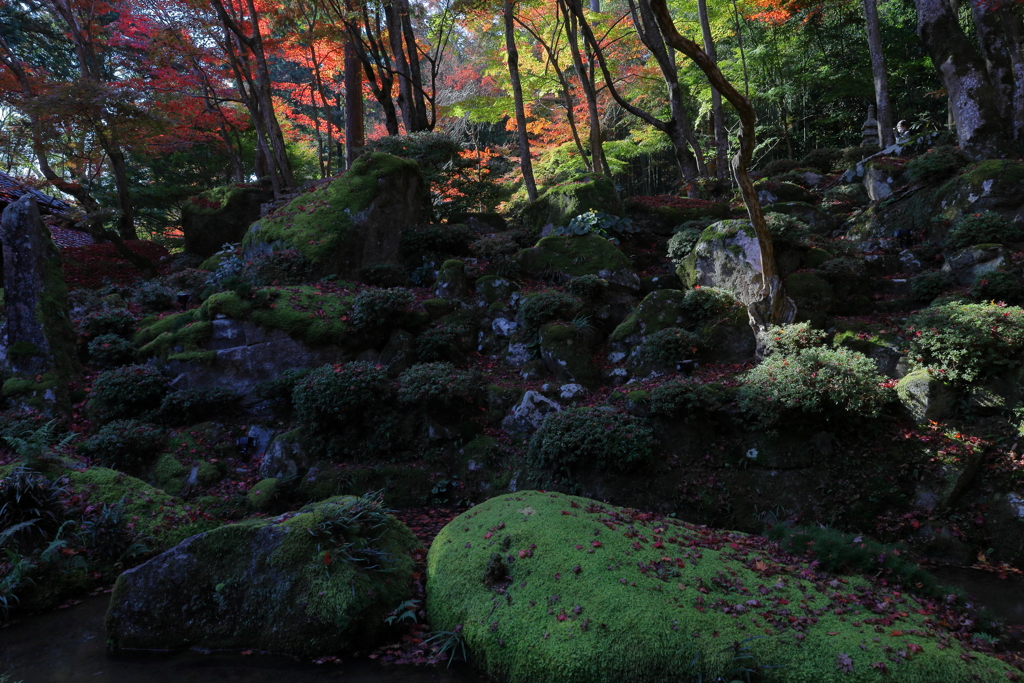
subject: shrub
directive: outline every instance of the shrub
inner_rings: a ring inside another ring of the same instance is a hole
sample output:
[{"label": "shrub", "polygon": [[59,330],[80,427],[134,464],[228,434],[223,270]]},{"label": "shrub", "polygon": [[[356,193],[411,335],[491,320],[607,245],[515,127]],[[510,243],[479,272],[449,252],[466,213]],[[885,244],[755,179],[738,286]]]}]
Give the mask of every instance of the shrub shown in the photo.
[{"label": "shrub", "polygon": [[417,357],[420,362],[430,362],[441,361],[458,362],[463,360],[463,354],[473,348],[477,339],[477,329],[470,321],[460,316],[450,316],[439,322],[436,326],[425,331],[416,340],[416,349]]},{"label": "shrub", "polygon": [[651,390],[650,407],[652,414],[681,419],[690,419],[696,415],[721,410],[728,403],[730,396],[726,389],[718,384],[704,384],[696,380],[682,379],[675,379]]},{"label": "shrub", "polygon": [[128,472],[138,472],[154,461],[165,440],[165,432],[155,425],[133,419],[117,419],[105,425],[95,434],[80,444],[79,449],[85,453],[97,458],[104,466]]},{"label": "shrub", "polygon": [[471,252],[476,258],[491,259],[510,256],[521,249],[522,245],[515,232],[505,232],[492,235],[488,235],[477,238],[471,246]]},{"label": "shrub", "polygon": [[134,332],[138,322],[138,318],[126,308],[117,308],[106,305],[89,313],[75,321],[78,329],[84,336],[92,338],[108,334],[113,334],[128,337]]},{"label": "shrub", "polygon": [[428,252],[436,252],[456,256],[465,256],[469,254],[469,245],[474,241],[474,233],[465,225],[438,224],[408,227],[403,231],[400,246],[402,253],[407,256],[418,256]]},{"label": "shrub", "polygon": [[156,369],[147,365],[131,365],[101,372],[95,381],[89,399],[89,407],[99,418],[110,419],[136,417],[145,412],[158,408],[169,389],[167,379]]},{"label": "shrub", "polygon": [[764,217],[775,247],[780,248],[798,244],[806,240],[811,233],[810,227],[805,223],[789,215],[772,212],[766,212]]},{"label": "shrub", "polygon": [[890,399],[891,392],[880,384],[886,379],[878,373],[875,362],[862,354],[845,348],[831,349],[820,347],[801,348],[792,354],[774,353],[743,376],[740,392],[740,404],[744,411],[765,426],[773,425],[782,417],[796,413],[828,419],[837,413],[863,417],[875,417]]},{"label": "shrub", "polygon": [[808,322],[798,324],[775,326],[769,326],[764,333],[763,343],[768,352],[786,355],[793,355],[803,349],[824,346],[826,334],[819,330],[812,328]]},{"label": "shrub", "polygon": [[257,396],[264,399],[287,403],[290,410],[292,403],[292,397],[297,384],[311,372],[312,368],[301,368],[283,371],[272,379],[259,383],[255,389]]},{"label": "shrub", "polygon": [[165,396],[158,411],[158,419],[164,423],[174,425],[187,425],[205,421],[222,414],[234,406],[238,399],[235,392],[225,388],[213,387],[195,387],[170,393]]},{"label": "shrub", "polygon": [[702,346],[702,342],[698,334],[679,328],[665,328],[647,336],[639,347],[635,349],[630,360],[631,365],[647,370],[657,368],[673,369],[679,361],[691,359],[697,351]]},{"label": "shrub", "polygon": [[809,151],[799,162],[799,166],[811,168],[826,174],[832,172],[839,164],[842,161],[844,154],[842,150],[837,148],[820,148]]},{"label": "shrub", "polygon": [[703,228],[692,227],[688,228],[683,228],[674,233],[667,243],[667,255],[670,261],[677,267],[681,265],[683,261],[694,249],[698,243],[703,232]]},{"label": "shrub", "polygon": [[361,272],[361,277],[362,281],[371,286],[387,288],[396,287],[403,287],[409,284],[409,275],[405,268],[396,264],[375,264],[363,268]]},{"label": "shrub", "polygon": [[743,306],[730,293],[720,289],[709,287],[701,287],[687,291],[681,305],[681,309],[687,317],[694,321],[695,325],[699,326],[718,319],[727,313]]},{"label": "shrub", "polygon": [[611,471],[628,472],[653,453],[653,434],[646,421],[626,414],[598,408],[576,408],[550,414],[530,439],[527,456],[528,463],[534,468],[550,470],[560,474],[570,474],[581,468],[592,468],[602,472]]},{"label": "shrub", "polygon": [[857,163],[881,151],[881,147],[874,145],[865,145],[845,148],[842,153],[842,159],[845,164],[852,165]]},{"label": "shrub", "polygon": [[313,264],[294,248],[289,248],[260,256],[255,259],[251,265],[247,265],[246,270],[254,285],[273,286],[292,286],[307,283],[315,277],[315,269]]},{"label": "shrub", "polygon": [[148,311],[160,312],[175,308],[177,304],[176,292],[169,287],[159,282],[150,280],[139,283],[131,297],[132,301]]},{"label": "shrub", "polygon": [[608,287],[608,282],[596,275],[590,274],[586,274],[572,279],[567,283],[567,288],[571,294],[585,300],[595,300],[601,297]]},{"label": "shrub", "polygon": [[98,365],[106,367],[114,367],[129,364],[136,358],[136,347],[131,341],[115,334],[105,334],[97,337],[88,343],[89,358]]},{"label": "shrub", "polygon": [[1018,272],[1004,271],[995,271],[979,275],[973,284],[970,293],[974,299],[984,301],[995,301],[1018,305],[1024,298],[1024,287],[1021,282],[1021,276]]},{"label": "shrub", "polygon": [[480,377],[475,373],[457,369],[452,364],[444,362],[433,362],[415,364],[399,376],[398,398],[405,403],[421,405],[430,409],[444,411],[471,403],[480,390],[481,384]]},{"label": "shrub", "polygon": [[1024,348],[1024,308],[994,304],[970,304],[959,302],[950,302],[923,310],[908,321],[908,330],[912,335],[910,347],[911,357],[945,380],[956,383],[968,383],[1018,365]]},{"label": "shrub", "polygon": [[763,170],[763,174],[768,177],[786,173],[798,168],[799,164],[795,160],[787,158],[773,160],[766,164]]},{"label": "shrub", "polygon": [[912,296],[918,301],[929,302],[944,293],[956,287],[958,281],[949,273],[941,270],[919,274],[912,278],[910,283]]},{"label": "shrub", "polygon": [[964,215],[954,223],[947,236],[945,244],[947,251],[954,252],[974,245],[993,243],[1004,244],[1024,241],[1024,225],[1010,220],[992,211],[986,211],[981,213]]},{"label": "shrub", "polygon": [[67,511],[61,497],[62,490],[51,483],[46,477],[27,467],[16,465],[0,481],[0,547],[23,553],[31,552],[47,542],[53,535],[67,516]]},{"label": "shrub", "polygon": [[971,158],[966,153],[955,147],[944,145],[932,149],[910,161],[906,167],[906,176],[912,180],[927,183],[937,183],[950,178],[971,162]]},{"label": "shrub", "polygon": [[365,329],[375,328],[384,329],[397,323],[415,301],[415,296],[411,291],[403,288],[393,288],[389,289],[365,289],[355,296],[351,318],[352,323],[358,328]]},{"label": "shrub", "polygon": [[571,320],[578,315],[581,309],[581,302],[571,295],[555,291],[544,291],[525,298],[520,307],[520,315],[528,328],[537,329],[546,323],[559,320],[566,321]]},{"label": "shrub", "polygon": [[640,231],[630,218],[616,216],[600,211],[592,210],[576,216],[565,226],[557,228],[552,234],[558,236],[579,236],[593,233],[606,239]]}]

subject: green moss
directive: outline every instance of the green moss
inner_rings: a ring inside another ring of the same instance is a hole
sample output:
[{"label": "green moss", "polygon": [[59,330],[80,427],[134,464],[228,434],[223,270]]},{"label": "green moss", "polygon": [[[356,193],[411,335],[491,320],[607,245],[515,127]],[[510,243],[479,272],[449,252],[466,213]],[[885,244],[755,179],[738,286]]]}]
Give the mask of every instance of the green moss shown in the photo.
[{"label": "green moss", "polygon": [[179,495],[184,488],[185,480],[190,471],[189,467],[179,461],[170,453],[164,453],[159,458],[151,471],[150,478],[155,486],[172,495]]},{"label": "green moss", "polygon": [[632,336],[639,334],[650,334],[669,327],[678,327],[683,321],[682,308],[687,293],[679,290],[658,290],[648,295],[610,335],[609,341],[613,343],[620,343]]},{"label": "green moss", "polygon": [[992,159],[983,161],[969,167],[957,180],[976,193],[980,193],[984,188],[984,184],[988,181],[994,181],[990,191],[996,194],[1003,194],[1002,190],[1012,188],[1024,183],[1024,163]]},{"label": "green moss", "polygon": [[211,336],[213,327],[209,321],[199,321],[188,323],[173,331],[163,333],[141,347],[138,354],[142,357],[153,356],[168,358],[178,348],[182,349],[178,354],[202,353],[202,347]]},{"label": "green moss", "polygon": [[447,299],[430,299],[422,302],[422,307],[429,315],[432,320],[436,320],[450,314],[455,311],[456,305],[451,301]]},{"label": "green moss", "polygon": [[152,487],[141,480],[118,471],[99,467],[80,471],[69,471],[65,474],[70,492],[81,496],[92,504],[122,504],[127,519],[134,523],[137,532],[154,540],[150,548],[161,550],[171,547],[190,536],[215,527],[216,523],[204,519],[193,509],[186,510],[182,501],[162,490]]},{"label": "green moss", "polygon": [[217,352],[212,350],[207,351],[189,351],[178,353],[173,353],[166,356],[167,360],[185,363],[189,363],[208,366],[215,364],[217,357]]},{"label": "green moss", "polygon": [[518,289],[518,285],[508,279],[495,275],[490,275],[476,279],[475,286],[476,289],[488,304],[493,304],[497,302],[509,299],[514,292]]},{"label": "green moss", "polygon": [[224,257],[221,253],[216,253],[204,260],[197,269],[213,272],[217,270]]},{"label": "green moss", "polygon": [[47,394],[56,395],[62,390],[66,390],[66,382],[62,382],[61,378],[56,372],[49,372],[33,378],[17,377],[8,379],[3,383],[2,392],[4,397],[15,399],[24,404],[33,408],[42,409],[48,403]]},{"label": "green moss", "polygon": [[223,315],[229,318],[238,319],[247,319],[253,308],[252,303],[243,299],[235,291],[223,291],[212,295],[204,301],[199,310],[201,317],[205,320],[212,320],[218,315]]},{"label": "green moss", "polygon": [[189,324],[200,321],[200,309],[192,309],[184,312],[160,318],[153,316],[147,317],[141,321],[139,329],[133,337],[133,341],[140,346],[148,344],[165,333],[173,333]]},{"label": "green moss", "polygon": [[218,213],[227,209],[229,205],[244,198],[247,192],[260,187],[256,185],[239,184],[215,187],[189,199],[185,209],[190,213],[200,215],[208,215]]},{"label": "green moss", "polygon": [[742,219],[731,219],[717,222],[707,227],[702,233],[697,244],[714,241],[728,239],[734,237],[741,231],[747,236],[752,238],[756,238],[756,233],[750,221]]},{"label": "green moss", "polygon": [[570,340],[576,336],[576,329],[572,324],[555,323],[545,327],[541,334],[541,339],[542,343],[552,343]]},{"label": "green moss", "polygon": [[[514,683],[711,680],[736,672],[734,642],[752,656],[741,664],[765,666],[757,680],[803,683],[844,680],[836,670],[840,654],[850,658],[854,670],[850,680],[919,683],[1005,680],[1011,667],[985,654],[962,659],[963,647],[954,639],[935,634],[924,606],[905,594],[877,586],[860,577],[818,575],[812,568],[791,569],[792,558],[762,539],[735,532],[719,531],[572,496],[528,491],[497,497],[455,518],[434,540],[427,560],[427,608],[435,630],[460,630],[475,663],[492,675]],[[886,663],[887,674],[871,668],[874,662]],[[908,656],[891,659],[893,650],[905,650]]]},{"label": "green moss", "polygon": [[419,176],[419,167],[415,161],[381,153],[372,153],[358,158],[348,171],[338,178],[298,197],[285,206],[260,220],[260,230],[247,232],[242,244],[247,247],[260,243],[280,242],[295,249],[314,265],[327,265],[346,249],[352,229],[353,217],[370,206],[379,192],[381,179],[394,174],[413,173]]},{"label": "green moss", "polygon": [[7,352],[9,357],[14,358],[24,358],[34,356],[41,356],[45,354],[44,350],[32,343],[25,340],[20,340],[8,347]]},{"label": "green moss", "polygon": [[622,209],[617,197],[613,183],[609,178],[585,176],[578,180],[553,186],[546,190],[539,198],[524,209],[522,216],[527,226],[535,229],[550,223],[557,227],[566,225],[574,217],[590,210],[599,210],[616,215],[621,215]]},{"label": "green moss", "polygon": [[370,490],[383,490],[386,502],[395,507],[421,505],[430,501],[432,485],[430,474],[420,465],[388,463],[363,467],[349,467],[341,468],[328,464],[321,464],[316,472],[306,477],[299,486],[297,494],[305,500],[315,501],[338,495],[359,495]]},{"label": "green moss", "polygon": [[247,499],[250,505],[256,510],[265,510],[272,506],[279,493],[279,480],[275,477],[262,480],[252,487],[247,495]]},{"label": "green moss", "polygon": [[831,253],[823,249],[817,248],[812,248],[804,257],[801,266],[804,268],[812,269],[820,267],[824,263],[833,259],[834,257]]},{"label": "green moss", "polygon": [[513,258],[518,262],[525,273],[538,274],[547,271],[555,271],[573,276],[580,276],[590,274],[598,274],[602,271],[614,272],[632,269],[631,261],[608,240],[591,233],[582,236],[562,237],[551,236],[541,239],[534,247],[518,252]]}]

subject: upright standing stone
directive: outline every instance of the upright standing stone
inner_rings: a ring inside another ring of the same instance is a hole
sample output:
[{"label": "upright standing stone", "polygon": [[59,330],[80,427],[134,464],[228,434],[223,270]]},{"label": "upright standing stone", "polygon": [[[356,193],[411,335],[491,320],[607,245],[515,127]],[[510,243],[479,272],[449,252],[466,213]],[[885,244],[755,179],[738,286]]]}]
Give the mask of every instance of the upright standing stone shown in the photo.
[{"label": "upright standing stone", "polygon": [[0,221],[0,239],[3,245],[4,268],[3,277],[6,318],[4,329],[7,359],[14,376],[3,384],[3,395],[25,406],[38,408],[50,413],[66,412],[70,408],[68,384],[80,371],[75,348],[75,336],[68,314],[67,292],[59,254],[41,217],[35,199],[30,196],[26,196],[5,208]]},{"label": "upright standing stone", "polygon": [[878,146],[880,143],[878,126],[880,126],[876,118],[876,110],[875,105],[869,105],[868,114],[863,126],[861,146]]}]

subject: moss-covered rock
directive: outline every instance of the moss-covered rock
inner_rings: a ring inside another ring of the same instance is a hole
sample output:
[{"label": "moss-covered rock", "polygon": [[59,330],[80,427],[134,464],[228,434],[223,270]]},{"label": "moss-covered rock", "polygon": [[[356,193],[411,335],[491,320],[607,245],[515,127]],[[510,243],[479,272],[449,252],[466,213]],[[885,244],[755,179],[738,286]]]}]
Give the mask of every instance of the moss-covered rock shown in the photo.
[{"label": "moss-covered rock", "polygon": [[413,563],[410,552],[418,544],[410,530],[368,498],[341,497],[324,501],[272,520],[254,519],[194,536],[169,551],[121,575],[115,585],[105,623],[110,643],[114,648],[171,649],[189,647],[240,649],[249,648],[300,656],[334,655],[373,644],[384,628],[383,616],[410,596]]},{"label": "moss-covered rock", "polygon": [[280,481],[276,478],[268,478],[260,481],[251,488],[247,495],[247,501],[252,508],[257,511],[264,511],[271,508],[275,502],[280,492]]},{"label": "moss-covered rock", "polygon": [[468,292],[469,286],[463,261],[456,259],[451,259],[444,262],[438,272],[435,288],[435,295],[442,299],[457,300],[465,298]]},{"label": "moss-covered rock", "polygon": [[294,247],[319,272],[354,277],[366,266],[381,263],[398,263],[402,229],[424,222],[429,215],[429,203],[425,185],[416,162],[382,153],[372,153],[361,157],[340,177],[301,195],[285,206],[253,224],[243,241],[247,258],[263,253]]},{"label": "moss-covered rock", "polygon": [[640,286],[639,280],[628,257],[609,241],[592,233],[580,236],[551,236],[543,238],[533,247],[520,251],[512,257],[519,266],[520,271],[526,278],[555,273],[565,276],[595,275],[604,279],[613,287],[630,291],[638,290]]},{"label": "moss-covered rock", "polygon": [[689,327],[692,322],[686,314],[684,307],[686,292],[678,290],[660,290],[648,294],[620,325],[610,334],[609,341],[615,349],[628,350],[639,344],[645,336],[670,327]]},{"label": "moss-covered rock", "polygon": [[936,421],[943,419],[951,413],[955,405],[956,399],[956,393],[951,387],[929,373],[927,369],[920,368],[903,377],[898,383],[896,388],[899,399],[910,415],[919,422]]},{"label": "moss-covered rock", "polygon": [[581,330],[571,323],[555,322],[541,329],[540,342],[541,359],[559,382],[574,382],[593,389],[601,383],[601,374],[591,354],[592,334],[587,330]]},{"label": "moss-covered rock", "polygon": [[591,210],[621,215],[623,211],[612,182],[609,178],[585,176],[579,179],[550,187],[533,202],[522,211],[522,219],[528,228],[537,229],[549,223],[557,227],[567,225],[572,218]]},{"label": "moss-covered rock", "polygon": [[[527,491],[496,497],[459,516],[441,531],[431,546],[427,567],[427,609],[435,629],[460,632],[473,661],[491,675],[514,683],[711,680],[733,680],[739,667],[758,671],[759,680],[796,682],[896,680],[915,683],[1006,680],[1009,666],[987,655],[966,655],[961,645],[927,618],[929,608],[904,594],[858,577],[825,575],[785,554],[763,538],[691,525],[674,519],[559,494]],[[889,656],[899,649],[905,656]]]},{"label": "moss-covered rock", "polygon": [[785,291],[797,306],[796,322],[808,321],[817,327],[824,327],[826,318],[832,307],[835,299],[833,291],[829,282],[814,272],[797,272],[788,276],[785,281]]},{"label": "moss-covered rock", "polygon": [[500,301],[505,301],[509,299],[514,292],[518,290],[518,285],[510,280],[496,275],[489,275],[477,279],[475,283],[475,287],[478,294],[482,297],[486,304],[490,305]]},{"label": "moss-covered rock", "polygon": [[762,204],[770,204],[794,202],[809,203],[815,201],[814,195],[808,190],[801,186],[794,183],[763,180],[755,184],[755,188],[758,192],[759,198]]},{"label": "moss-covered rock", "polygon": [[[235,244],[242,240],[251,224],[260,217],[261,204],[273,200],[273,193],[269,188],[251,184],[236,183],[211,189],[190,198],[182,206],[181,226],[185,241],[185,251],[206,258],[212,258],[226,243]],[[202,265],[207,269],[214,270],[217,264],[208,262]]]},{"label": "moss-covered rock", "polygon": [[746,305],[758,299],[761,288],[761,254],[757,236],[749,222],[745,220],[725,220],[713,224],[705,229],[693,251],[685,258],[677,269],[677,274],[687,287],[710,286],[726,290]]}]

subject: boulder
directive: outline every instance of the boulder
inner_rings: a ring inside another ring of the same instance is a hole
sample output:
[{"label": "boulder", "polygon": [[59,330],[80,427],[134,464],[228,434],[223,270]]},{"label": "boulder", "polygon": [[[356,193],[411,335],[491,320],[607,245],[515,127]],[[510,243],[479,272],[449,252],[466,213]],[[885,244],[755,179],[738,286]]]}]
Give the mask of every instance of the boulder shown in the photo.
[{"label": "boulder", "polygon": [[462,300],[468,295],[469,284],[465,272],[465,265],[461,260],[452,259],[444,262],[439,270],[435,284],[435,295],[440,298],[451,300]]},{"label": "boulder", "polygon": [[610,287],[622,291],[639,291],[640,282],[628,257],[609,241],[593,233],[580,236],[552,236],[541,238],[534,247],[519,251],[511,259],[518,264],[522,276],[534,278],[556,274],[566,279],[591,274],[602,278],[608,282]]},{"label": "boulder", "polygon": [[531,434],[539,428],[549,413],[562,411],[561,405],[536,391],[531,390],[524,393],[519,401],[502,421],[503,430],[511,434]]},{"label": "boulder", "polygon": [[785,291],[797,306],[796,322],[809,321],[816,327],[823,328],[828,314],[833,306],[835,299],[831,284],[819,275],[813,272],[797,272],[788,276],[785,281]]},{"label": "boulder", "polygon": [[54,415],[70,413],[71,403],[67,385],[79,375],[81,370],[75,345],[77,336],[70,323],[67,293],[59,254],[48,229],[42,221],[36,199],[27,194],[5,207],[0,222],[0,240],[3,246],[3,266],[4,308],[3,337],[6,347],[0,348],[0,357],[7,361],[14,374],[3,385],[3,395],[25,407],[39,409]]},{"label": "boulder", "polygon": [[972,246],[955,253],[947,258],[942,266],[942,270],[953,275],[961,286],[968,286],[974,283],[979,276],[999,269],[1009,257],[1009,253],[1002,245],[994,244],[984,244]]},{"label": "boulder", "polygon": [[540,355],[548,369],[559,382],[581,384],[589,388],[595,388],[601,384],[601,373],[592,356],[591,351],[593,336],[589,331],[578,329],[575,325],[555,322],[543,328],[540,335]]},{"label": "boulder", "polygon": [[695,249],[684,259],[677,272],[687,287],[702,286],[716,287],[728,291],[745,306],[759,299],[762,284],[760,246],[752,226],[745,220],[727,220],[712,224],[702,234]]},{"label": "boulder", "polygon": [[639,345],[647,335],[672,327],[690,327],[695,321],[686,312],[683,306],[686,298],[686,292],[678,290],[660,290],[648,294],[612,333],[609,338],[610,345],[615,350],[627,352]]},{"label": "boulder", "polygon": [[260,460],[258,471],[261,478],[287,481],[294,479],[310,465],[301,443],[300,430],[296,429],[286,433],[276,436],[267,447]]},{"label": "boulder", "polygon": [[269,188],[254,184],[238,183],[211,189],[188,199],[182,207],[181,227],[184,238],[184,249],[188,253],[197,255],[205,259],[221,250],[224,244],[235,244],[243,239],[251,224],[260,218],[262,204],[274,200],[273,192]]},{"label": "boulder", "polygon": [[576,180],[552,186],[543,192],[538,199],[527,206],[522,213],[522,220],[528,228],[537,229],[549,224],[555,227],[565,226],[574,217],[592,210],[621,215],[623,211],[611,180],[602,176],[584,176]]},{"label": "boulder", "polygon": [[810,203],[800,201],[798,202],[779,202],[768,207],[771,212],[788,215],[808,225],[815,234],[827,235],[837,228],[837,222],[835,218]]},{"label": "boulder", "polygon": [[922,368],[914,371],[900,379],[896,388],[899,399],[912,418],[920,422],[941,420],[950,415],[955,405],[956,397],[954,390],[940,380],[932,376],[927,370]]},{"label": "boulder", "polygon": [[307,192],[253,224],[245,236],[243,244],[247,261],[261,254],[294,247],[320,275],[334,274],[344,278],[357,278],[364,267],[384,263],[398,263],[400,242],[404,228],[424,222],[431,212],[425,183],[416,162],[382,153],[373,153],[361,157],[342,175]]},{"label": "boulder", "polygon": [[497,275],[487,275],[476,280],[475,285],[476,291],[486,305],[494,304],[499,301],[507,301],[519,288],[517,284],[510,280]]},{"label": "boulder", "polygon": [[770,205],[778,203],[799,202],[809,203],[815,201],[814,195],[806,189],[793,183],[763,180],[756,183],[755,188],[758,192],[758,197],[763,205]]},{"label": "boulder", "polygon": [[894,188],[903,174],[900,169],[877,163],[870,162],[866,167],[863,181],[864,187],[870,199],[875,202],[883,200],[891,196]]},{"label": "boulder", "polygon": [[118,576],[106,618],[108,644],[115,649],[163,650],[196,647],[207,649],[253,649],[304,657],[334,655],[374,645],[384,629],[384,616],[410,596],[413,566],[410,552],[419,544],[411,532],[376,502],[367,498],[337,497],[273,519],[252,519],[194,536],[149,561]]},{"label": "boulder", "polygon": [[724,317],[703,326],[699,329],[703,344],[698,351],[698,360],[705,363],[717,364],[721,363],[736,364],[746,362],[753,358],[757,349],[757,341],[745,309],[736,309]]},{"label": "boulder", "polygon": [[[463,513],[444,528],[432,543],[427,562],[427,609],[433,629],[459,633],[472,661],[490,676],[512,683],[591,683],[595,681],[672,681],[683,676],[693,680],[733,680],[737,667],[758,667],[760,681],[840,681],[851,670],[853,679],[866,682],[943,680],[954,683],[1006,681],[1013,668],[990,655],[964,651],[962,643],[936,624],[926,603],[865,577],[828,574],[761,537],[689,524],[673,517],[608,505],[589,499],[549,492],[522,491],[493,498]],[[794,606],[808,600],[813,617]],[[874,621],[886,624],[883,634],[875,631]],[[908,656],[889,656],[899,646]]]}]

